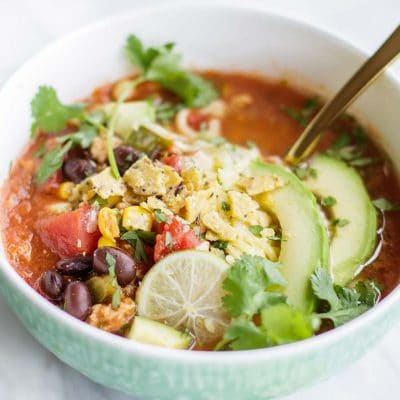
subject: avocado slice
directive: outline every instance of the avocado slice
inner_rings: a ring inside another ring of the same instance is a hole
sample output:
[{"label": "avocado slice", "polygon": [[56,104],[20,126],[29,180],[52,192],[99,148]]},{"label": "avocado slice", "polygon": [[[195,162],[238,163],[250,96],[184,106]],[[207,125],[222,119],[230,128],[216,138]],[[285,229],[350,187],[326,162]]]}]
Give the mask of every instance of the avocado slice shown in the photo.
[{"label": "avocado slice", "polygon": [[329,257],[329,246],[327,233],[314,196],[295,175],[279,165],[268,164],[258,160],[251,163],[250,170],[254,175],[268,174],[278,177],[283,181],[284,185],[278,189],[258,195],[256,199],[262,207],[274,213],[280,223],[282,231],[282,238],[280,256],[280,261],[282,265],[282,271],[287,281],[285,291],[291,304],[298,309],[305,312],[311,312],[314,306],[314,297],[311,292],[310,277],[317,266],[328,267]]},{"label": "avocado slice", "polygon": [[304,183],[316,196],[322,198],[331,196],[337,201],[330,209],[334,220],[342,220],[348,223],[344,226],[337,226],[334,230],[330,243],[331,268],[335,283],[343,286],[349,283],[357,274],[362,265],[370,256],[374,250],[376,244],[377,230],[377,214],[362,179],[356,170],[340,160],[324,155],[317,155],[312,160],[310,165],[316,172],[316,177],[310,177]]},{"label": "avocado slice", "polygon": [[192,336],[185,332],[182,332],[160,322],[148,319],[140,316],[136,316],[132,324],[128,337],[142,343],[151,344],[156,346],[177,349],[188,349],[193,340]]}]

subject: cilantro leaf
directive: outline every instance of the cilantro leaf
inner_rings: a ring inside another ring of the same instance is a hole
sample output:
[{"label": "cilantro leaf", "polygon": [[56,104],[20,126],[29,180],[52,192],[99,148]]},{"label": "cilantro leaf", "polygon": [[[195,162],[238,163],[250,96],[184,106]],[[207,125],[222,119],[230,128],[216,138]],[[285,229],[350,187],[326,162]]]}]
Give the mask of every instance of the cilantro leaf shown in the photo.
[{"label": "cilantro leaf", "polygon": [[266,308],[261,311],[261,326],[270,340],[275,345],[279,345],[305,339],[314,335],[311,317],[299,311],[294,309],[287,304],[282,303]]},{"label": "cilantro leaf", "polygon": [[331,222],[331,226],[336,227],[343,227],[349,224],[351,222],[347,219],[343,219],[337,218]]},{"label": "cilantro leaf", "polygon": [[147,262],[147,255],[144,248],[143,242],[144,242],[150,245],[154,244],[155,237],[155,233],[148,231],[137,230],[135,231],[127,231],[121,236],[121,240],[127,241],[134,249],[134,257],[135,261],[140,262],[142,261]]},{"label": "cilantro leaf", "polygon": [[330,319],[333,323],[335,327],[339,326],[351,320],[365,312],[379,300],[380,296],[380,289],[375,282],[368,280],[358,282],[354,288],[342,287],[338,285],[334,285],[330,275],[325,269],[318,267],[311,278],[311,284],[315,295],[321,300],[327,301],[330,307],[329,311],[315,314],[316,317],[323,319]]},{"label": "cilantro leaf", "polygon": [[31,108],[32,116],[34,120],[32,126],[32,134],[34,134],[37,129],[39,129],[45,132],[57,132],[63,129],[66,125],[67,121],[73,118],[83,119],[84,115],[83,109],[83,105],[65,105],[61,103],[54,88],[47,86],[40,86],[31,103]]},{"label": "cilantro leaf", "polygon": [[57,140],[60,143],[64,143],[70,141],[73,146],[79,146],[83,149],[88,148],[91,144],[93,140],[97,135],[97,131],[96,128],[88,124],[82,124],[79,131],[59,137]]},{"label": "cilantro leaf", "polygon": [[181,98],[187,106],[194,107],[201,107],[206,105],[217,97],[217,93],[213,86],[210,82],[195,74],[184,70],[181,65],[181,56],[173,51],[174,44],[170,43],[157,47],[144,48],[143,44],[137,36],[129,35],[125,48],[126,52],[131,63],[139,68],[143,75],[144,80],[149,80],[157,82]]},{"label": "cilantro leaf", "polygon": [[254,235],[258,237],[261,237],[261,233],[264,228],[260,225],[252,225],[250,226],[249,227],[249,231]]},{"label": "cilantro leaf", "polygon": [[163,102],[155,106],[155,111],[157,120],[163,123],[168,123],[173,119],[177,112],[181,110],[184,106],[180,103],[176,104],[172,104],[168,102]]},{"label": "cilantro leaf", "polygon": [[230,211],[231,210],[231,206],[226,201],[222,201],[221,204],[221,209],[226,212]]},{"label": "cilantro leaf", "polygon": [[112,307],[114,310],[118,309],[119,306],[121,302],[121,291],[120,287],[117,287],[112,296]]},{"label": "cilantro leaf", "polygon": [[330,207],[334,206],[337,202],[335,198],[332,196],[327,196],[322,198],[321,199],[321,205],[325,207]]},{"label": "cilantro leaf", "polygon": [[82,124],[82,125],[79,131],[68,135],[60,136],[57,140],[58,143],[63,144],[62,146],[59,145],[54,148],[44,155],[35,177],[38,184],[42,184],[59,169],[62,167],[64,156],[71,148],[78,145],[84,148],[88,148],[96,135],[97,135],[97,130],[93,127],[87,124]]},{"label": "cilantro leaf", "polygon": [[225,250],[227,247],[229,242],[221,240],[217,240],[211,243],[211,245],[215,248],[222,250]]},{"label": "cilantro leaf", "polygon": [[309,178],[316,178],[317,176],[317,170],[305,164],[299,164],[297,165],[292,167],[292,170],[295,175],[301,180],[305,180]]},{"label": "cilantro leaf", "polygon": [[312,321],[312,317],[294,309],[289,305],[284,303],[280,303],[267,307],[261,311],[261,326],[256,326],[253,321],[243,320],[234,320],[226,330],[223,338],[216,348],[217,351],[226,348],[234,350],[241,350],[262,348],[301,340],[313,336],[314,332]]},{"label": "cilantro leaf", "polygon": [[342,325],[362,314],[370,308],[365,305],[360,305],[353,307],[340,309],[336,310],[332,310],[328,312],[324,313],[317,314],[319,318],[326,319],[330,319],[333,323],[335,327],[341,326]]},{"label": "cilantro leaf", "polygon": [[217,345],[216,350],[228,347],[233,350],[242,350],[262,348],[270,346],[268,339],[266,336],[253,322],[245,320],[238,320],[232,322],[225,332],[222,341]]},{"label": "cilantro leaf", "polygon": [[381,296],[381,290],[380,286],[374,281],[366,279],[362,281],[358,281],[355,288],[359,295],[359,301],[369,306],[374,306],[379,300]]},{"label": "cilantro leaf", "polygon": [[154,212],[154,214],[156,222],[161,223],[169,223],[170,221],[169,217],[161,210],[159,209],[155,209]]},{"label": "cilantro leaf", "polygon": [[331,276],[329,272],[324,268],[318,267],[312,275],[310,281],[311,279],[311,285],[314,293],[319,299],[327,301],[332,309],[335,310],[339,309],[341,306],[339,298],[333,286],[333,281]]},{"label": "cilantro leaf", "polygon": [[316,98],[309,98],[311,99],[307,99],[303,106],[301,110],[299,111],[293,108],[286,106],[283,109],[286,113],[302,126],[305,127],[310,120],[312,116],[316,110],[318,104]]},{"label": "cilantro leaf", "polygon": [[260,309],[269,304],[274,304],[278,302],[285,301],[285,297],[279,293],[275,292],[268,292],[268,290],[282,287],[286,283],[279,270],[281,264],[272,262],[262,257],[245,254],[231,266],[223,283],[223,288],[228,292],[222,299],[224,306],[230,313],[232,317],[238,317],[243,315],[251,319]]},{"label": "cilantro leaf", "polygon": [[395,211],[400,210],[400,204],[396,203],[394,203],[384,198],[379,198],[374,200],[373,199],[373,204],[378,210],[383,211]]},{"label": "cilantro leaf", "polygon": [[36,170],[35,178],[37,184],[42,184],[62,166],[65,154],[69,151],[72,146],[71,142],[68,142],[65,146],[61,147],[62,146],[57,146],[49,151],[49,152],[45,154],[37,171]]}]

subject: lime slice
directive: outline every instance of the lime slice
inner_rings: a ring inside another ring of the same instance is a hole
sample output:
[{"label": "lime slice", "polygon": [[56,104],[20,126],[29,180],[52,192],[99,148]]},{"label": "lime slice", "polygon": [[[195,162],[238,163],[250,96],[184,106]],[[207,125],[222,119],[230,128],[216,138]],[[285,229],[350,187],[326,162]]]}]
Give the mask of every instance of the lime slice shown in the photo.
[{"label": "lime slice", "polygon": [[143,280],[137,294],[136,299],[138,310],[138,314],[144,317],[161,322],[180,330],[188,329],[195,337],[197,344],[203,346],[212,346],[220,340],[229,321],[229,317],[224,308],[221,300],[224,294],[222,284],[229,266],[224,260],[207,252],[192,250],[175,252],[165,257],[150,269]]}]

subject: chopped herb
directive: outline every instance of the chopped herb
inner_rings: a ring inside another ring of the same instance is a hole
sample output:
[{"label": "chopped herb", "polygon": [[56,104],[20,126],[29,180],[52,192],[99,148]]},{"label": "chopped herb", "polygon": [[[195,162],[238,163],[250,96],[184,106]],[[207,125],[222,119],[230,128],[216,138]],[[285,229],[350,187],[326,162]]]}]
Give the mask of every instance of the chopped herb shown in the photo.
[{"label": "chopped herb", "polygon": [[84,116],[83,105],[65,105],[61,103],[54,88],[47,86],[40,86],[31,103],[31,110],[33,119],[33,123],[31,129],[32,135],[35,135],[36,131],[39,129],[47,133],[54,132],[58,132],[64,128],[69,120],[75,118],[82,120]]},{"label": "chopped herb", "polygon": [[305,180],[309,178],[316,178],[317,176],[317,171],[313,168],[312,168],[307,165],[303,164],[299,164],[299,165],[294,166],[293,165],[292,170],[297,177],[301,180]]},{"label": "chopped herb", "polygon": [[215,248],[222,250],[225,250],[227,247],[229,242],[221,240],[217,240],[211,243],[211,245]]},{"label": "chopped herb", "polygon": [[258,237],[261,237],[261,233],[264,228],[260,225],[253,225],[248,227],[251,233]]},{"label": "chopped herb", "polygon": [[112,296],[112,307],[114,310],[118,309],[119,306],[121,302],[121,290],[119,286],[118,286],[114,292]]},{"label": "chopped herb", "polygon": [[116,265],[116,261],[114,257],[110,253],[106,253],[105,261],[108,266],[109,270],[109,274],[112,280],[112,285],[115,289],[115,290],[112,297],[112,308],[116,310],[119,306],[121,301],[121,290],[117,280],[115,269]]},{"label": "chopped herb", "polygon": [[231,210],[231,206],[225,201],[224,200],[221,204],[221,209],[226,212],[230,211]]},{"label": "chopped herb", "polygon": [[343,219],[337,218],[331,222],[331,226],[336,227],[343,227],[349,224],[351,222],[347,219]]},{"label": "chopped herb", "polygon": [[311,283],[314,294],[319,300],[329,305],[329,311],[315,314],[316,318],[326,319],[330,319],[333,323],[335,327],[339,326],[360,315],[366,311],[376,303],[380,297],[380,289],[376,283],[368,280],[359,282],[355,288],[342,287],[334,284],[331,276],[325,268],[318,267],[311,278]]},{"label": "chopped herb", "polygon": [[[342,133],[326,151],[326,154],[330,156],[341,160],[347,163],[351,166],[361,168],[381,162],[383,159],[376,157],[367,157],[363,156],[365,150],[366,138],[363,129],[358,126],[353,129],[352,136],[348,133]],[[355,142],[355,144],[352,144],[352,137]]]},{"label": "chopped herb", "polygon": [[391,201],[384,198],[379,198],[372,201],[372,202],[375,207],[381,211],[395,211],[400,210],[400,204],[391,202]]},{"label": "chopped herb", "polygon": [[144,242],[150,245],[154,245],[155,236],[154,232],[139,230],[134,231],[127,231],[121,236],[121,240],[127,241],[134,249],[134,257],[135,261],[140,262],[142,261],[147,262],[147,254],[146,254],[143,242]]},{"label": "chopped herb", "polygon": [[57,146],[50,150],[43,158],[35,175],[35,179],[38,184],[42,184],[62,166],[65,154],[70,150],[72,146],[72,142],[68,142],[63,146]]},{"label": "chopped herb", "polygon": [[166,231],[168,232],[165,232],[165,244],[167,247],[167,248],[171,250],[173,247],[173,240],[170,232]]},{"label": "chopped herb", "polygon": [[285,112],[302,126],[305,127],[310,120],[312,115],[313,115],[316,110],[318,104],[317,103],[317,99],[315,98],[309,98],[305,103],[300,111],[299,111],[287,106],[283,108]]},{"label": "chopped herb", "polygon": [[174,43],[168,43],[158,47],[144,48],[143,43],[135,35],[130,35],[127,40],[125,48],[128,57],[131,63],[138,67],[141,71],[143,80],[148,80],[157,82],[178,96],[190,107],[202,107],[206,105],[217,97],[217,93],[213,86],[210,82],[191,72],[184,70],[181,64],[181,56],[173,51],[174,47]]},{"label": "chopped herb", "polygon": [[170,223],[170,219],[162,210],[158,209],[157,208],[154,212],[155,219],[157,223]]},{"label": "chopped herb", "polygon": [[36,158],[42,158],[45,154],[47,150],[45,143],[41,143],[41,144],[38,148],[34,153],[33,156]]},{"label": "chopped herb", "polygon": [[107,253],[105,259],[106,262],[109,268],[110,273],[111,277],[115,277],[115,269],[116,261],[114,257],[109,253]]},{"label": "chopped herb", "polygon": [[181,110],[184,107],[182,103],[172,104],[168,102],[161,102],[161,103],[155,106],[156,118],[159,121],[163,123],[169,123],[173,119],[177,112]]},{"label": "chopped herb", "polygon": [[330,207],[334,206],[337,202],[335,198],[332,196],[327,196],[322,198],[321,199],[321,205],[325,207]]},{"label": "chopped herb", "polygon": [[364,167],[375,164],[379,163],[383,160],[381,158],[375,157],[360,157],[362,158],[358,158],[349,161],[349,164],[354,167]]},{"label": "chopped herb", "polygon": [[97,135],[97,131],[93,126],[83,123],[79,131],[68,135],[60,136],[56,141],[62,145],[58,145],[51,150],[44,156],[36,173],[36,181],[38,184],[42,184],[62,166],[63,162],[64,156],[69,150],[75,146],[79,146],[83,148],[88,148],[96,135]]},{"label": "chopped herb", "polygon": [[65,143],[70,142],[74,146],[79,146],[83,149],[87,149],[91,144],[93,140],[97,135],[97,130],[92,126],[88,124],[84,123],[77,132],[61,136],[56,140],[60,143]]},{"label": "chopped herb", "polygon": [[262,257],[245,254],[231,266],[223,283],[223,288],[228,294],[223,297],[223,305],[228,310],[232,317],[238,317],[243,316],[250,319],[264,307],[270,305],[285,301],[283,295],[276,291],[276,289],[285,285],[286,283],[280,272],[281,264],[272,262]]}]

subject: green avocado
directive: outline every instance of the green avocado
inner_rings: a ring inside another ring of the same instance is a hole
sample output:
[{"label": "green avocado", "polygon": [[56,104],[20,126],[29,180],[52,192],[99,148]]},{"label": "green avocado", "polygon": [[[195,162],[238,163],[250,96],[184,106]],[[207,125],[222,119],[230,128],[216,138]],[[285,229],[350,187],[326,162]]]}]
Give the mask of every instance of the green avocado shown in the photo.
[{"label": "green avocado", "polygon": [[317,155],[312,159],[310,167],[316,171],[316,176],[308,178],[304,183],[316,196],[322,199],[331,196],[336,200],[329,210],[332,217],[332,221],[336,221],[336,226],[333,227],[330,245],[331,269],[335,283],[343,286],[347,284],[356,276],[363,264],[370,256],[374,250],[376,244],[377,230],[377,214],[363,182],[357,171],[342,161],[325,155]]},{"label": "green avocado", "polygon": [[314,306],[314,297],[311,292],[310,281],[310,276],[318,266],[328,268],[329,258],[329,246],[327,232],[321,214],[318,209],[315,197],[294,174],[279,165],[269,164],[259,161],[252,161],[250,169],[254,175],[268,174],[278,177],[282,180],[283,186],[270,192],[266,192],[257,198],[261,206],[274,214],[279,222],[282,230],[282,238],[280,256],[283,275],[287,281],[286,294],[290,303],[296,308],[304,312],[311,312]]},{"label": "green avocado", "polygon": [[188,349],[193,340],[192,336],[185,332],[182,332],[175,329],[162,323],[142,317],[136,316],[133,321],[131,329],[128,336],[131,339],[144,343],[162,347],[177,349]]}]

